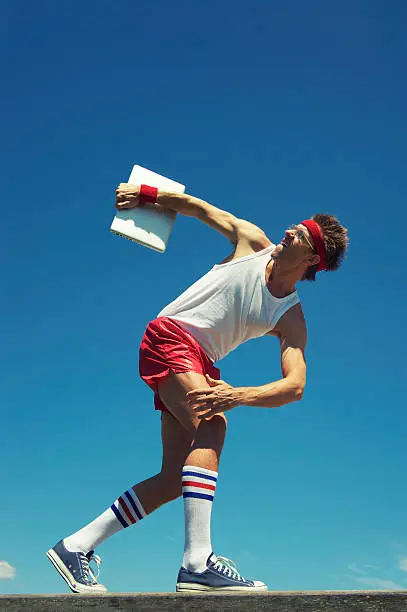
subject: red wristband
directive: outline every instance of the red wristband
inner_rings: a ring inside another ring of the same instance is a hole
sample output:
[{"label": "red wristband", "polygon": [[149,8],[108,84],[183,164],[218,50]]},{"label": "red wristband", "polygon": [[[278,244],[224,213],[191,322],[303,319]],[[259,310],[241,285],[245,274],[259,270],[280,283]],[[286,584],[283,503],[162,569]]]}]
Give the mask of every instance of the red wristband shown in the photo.
[{"label": "red wristband", "polygon": [[140,187],[140,191],[139,198],[140,203],[153,203],[153,204],[157,202],[158,188],[149,186],[144,184],[143,183]]}]

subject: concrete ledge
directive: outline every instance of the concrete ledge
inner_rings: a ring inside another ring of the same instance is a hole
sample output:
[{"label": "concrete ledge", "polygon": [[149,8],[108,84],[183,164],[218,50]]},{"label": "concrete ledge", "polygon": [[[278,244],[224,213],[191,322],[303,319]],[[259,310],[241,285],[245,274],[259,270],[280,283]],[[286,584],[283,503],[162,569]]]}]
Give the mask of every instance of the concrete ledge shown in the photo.
[{"label": "concrete ledge", "polygon": [[282,612],[336,612],[341,611],[362,612],[407,612],[407,591],[317,591],[293,592],[271,592],[264,594],[222,594],[216,593],[204,594],[148,593],[133,594],[132,593],[97,595],[0,595],[0,612],[87,612],[127,611],[148,612],[154,611],[199,612],[227,611],[232,612],[261,612],[265,611]]}]

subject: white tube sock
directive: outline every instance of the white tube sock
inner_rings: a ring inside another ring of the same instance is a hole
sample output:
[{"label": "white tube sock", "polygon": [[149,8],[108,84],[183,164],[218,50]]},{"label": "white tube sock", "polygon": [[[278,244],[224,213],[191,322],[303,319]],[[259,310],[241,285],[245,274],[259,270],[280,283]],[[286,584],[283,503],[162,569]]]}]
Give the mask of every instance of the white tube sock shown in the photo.
[{"label": "white tube sock", "polygon": [[146,516],[146,514],[132,487],[116,500],[109,508],[93,521],[75,533],[63,540],[65,547],[71,552],[82,552],[86,554],[91,550],[93,550],[105,540],[119,531],[134,524]]},{"label": "white tube sock", "polygon": [[207,567],[206,561],[212,552],[210,529],[211,512],[217,481],[218,473],[207,469],[187,465],[182,470],[182,487],[184,503],[185,529],[185,545],[182,566],[192,572],[204,572]]}]

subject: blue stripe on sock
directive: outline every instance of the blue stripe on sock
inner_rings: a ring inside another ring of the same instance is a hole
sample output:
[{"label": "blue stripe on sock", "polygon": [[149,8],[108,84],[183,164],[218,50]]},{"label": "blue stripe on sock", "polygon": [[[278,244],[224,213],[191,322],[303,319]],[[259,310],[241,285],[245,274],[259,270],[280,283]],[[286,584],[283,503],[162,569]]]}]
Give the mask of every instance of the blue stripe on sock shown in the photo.
[{"label": "blue stripe on sock", "polygon": [[111,507],[111,509],[114,513],[116,517],[122,525],[125,528],[129,526],[122,517],[120,513],[114,504]]},{"label": "blue stripe on sock", "polygon": [[184,492],[183,494],[183,498],[190,498],[205,499],[211,501],[215,500],[214,499],[214,496],[199,493],[191,492]]},{"label": "blue stripe on sock", "polygon": [[143,518],[138,509],[133,499],[128,491],[127,492],[126,490],[125,495],[136,514],[139,520],[140,520]]},{"label": "blue stripe on sock", "polygon": [[196,477],[203,478],[217,482],[217,478],[203,473],[201,473],[190,471],[183,471],[182,474],[182,476],[194,476]]}]

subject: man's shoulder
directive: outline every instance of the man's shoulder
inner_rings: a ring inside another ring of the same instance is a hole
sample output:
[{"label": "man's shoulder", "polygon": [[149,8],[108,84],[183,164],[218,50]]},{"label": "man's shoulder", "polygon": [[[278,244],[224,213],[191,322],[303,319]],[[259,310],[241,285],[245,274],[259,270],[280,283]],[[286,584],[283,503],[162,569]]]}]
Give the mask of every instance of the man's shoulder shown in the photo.
[{"label": "man's shoulder", "polygon": [[289,309],[279,320],[274,329],[278,333],[274,335],[286,335],[288,331],[295,329],[299,331],[306,331],[306,322],[302,306],[300,302],[298,302]]},{"label": "man's shoulder", "polygon": [[251,243],[245,240],[240,240],[234,245],[234,249],[232,253],[217,265],[221,265],[247,256],[252,255],[274,245],[267,237],[265,239],[260,236],[257,242],[253,240]]}]

